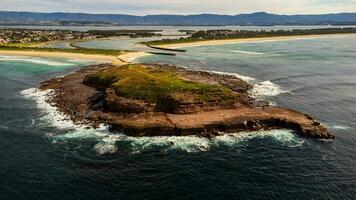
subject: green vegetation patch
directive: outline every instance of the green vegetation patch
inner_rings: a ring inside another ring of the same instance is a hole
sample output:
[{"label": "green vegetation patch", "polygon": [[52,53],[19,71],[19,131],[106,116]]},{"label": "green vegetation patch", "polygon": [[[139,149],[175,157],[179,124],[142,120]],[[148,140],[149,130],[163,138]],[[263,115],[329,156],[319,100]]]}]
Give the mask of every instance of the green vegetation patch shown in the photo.
[{"label": "green vegetation patch", "polygon": [[138,64],[130,64],[112,69],[96,73],[97,74],[90,75],[86,78],[84,83],[95,87],[104,89],[105,88],[112,87],[117,95],[127,98],[138,99],[154,103],[160,97],[173,94],[194,94],[198,100],[207,101],[212,100],[216,100],[216,96],[218,95],[220,101],[230,100],[236,98],[235,94],[228,88],[221,86],[204,84],[190,81],[184,80],[172,71],[159,69],[154,67],[143,66]]}]

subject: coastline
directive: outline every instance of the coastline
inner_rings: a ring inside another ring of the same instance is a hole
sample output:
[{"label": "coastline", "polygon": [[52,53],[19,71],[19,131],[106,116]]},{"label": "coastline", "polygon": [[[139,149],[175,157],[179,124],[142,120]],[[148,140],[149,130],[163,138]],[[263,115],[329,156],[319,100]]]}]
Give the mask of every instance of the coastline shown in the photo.
[{"label": "coastline", "polygon": [[[223,45],[230,44],[242,43],[259,42],[266,42],[281,41],[296,40],[303,39],[324,38],[328,37],[349,36],[356,36],[356,33],[350,33],[346,34],[339,34],[317,35],[295,36],[283,36],[275,37],[253,38],[234,39],[218,40],[214,40],[200,41],[184,43],[169,44],[161,45],[154,45],[161,48],[172,48],[172,49],[188,47],[207,46]],[[126,53],[122,55],[118,56],[122,59],[127,61],[128,62],[132,62],[136,59],[140,57],[150,55],[149,53],[143,52],[135,52],[133,53]]]},{"label": "coastline", "polygon": [[[134,62],[134,60],[140,57],[150,55],[150,53],[146,52],[128,52],[117,56],[103,55],[96,55],[79,53],[59,52],[30,51],[13,50],[0,50],[0,55],[17,56],[24,56],[43,57],[52,58],[50,57],[61,58],[67,58],[93,61],[97,61],[99,63],[111,63],[119,66],[125,64]],[[179,43],[173,44],[157,45],[157,47],[170,48],[174,49],[177,48],[189,47],[200,46],[209,46],[231,44],[239,43],[258,42],[262,42],[283,41],[301,39],[306,39],[319,38],[341,36],[356,36],[356,34],[329,34],[327,35],[318,35],[296,36],[285,36],[275,37],[253,38],[234,39],[218,40],[196,41],[197,42]]]},{"label": "coastline", "polygon": [[213,40],[199,41],[183,43],[169,44],[160,45],[156,45],[157,47],[172,48],[192,47],[197,46],[208,46],[221,45],[239,43],[260,42],[264,42],[283,41],[301,39],[302,39],[323,38],[333,36],[331,37],[340,36],[356,36],[356,33],[349,33],[345,34],[326,34],[316,35],[286,36],[271,37],[251,38],[227,39],[217,40]]},{"label": "coastline", "polygon": [[150,53],[144,52],[132,52],[128,53],[125,53],[121,55],[118,56],[118,60],[119,59],[124,62],[127,63],[135,62],[134,61],[135,59],[140,57],[145,56],[151,55]]},{"label": "coastline", "polygon": [[0,50],[0,55],[13,56],[27,56],[34,57],[55,58],[66,58],[82,60],[91,61],[95,61],[99,63],[111,63],[117,65],[121,65],[125,64],[123,61],[119,59],[119,57],[112,56],[106,55],[102,55],[96,54],[98,55],[90,54],[75,53],[59,52],[54,52],[34,51],[30,51],[4,50]]},{"label": "coastline", "polygon": [[[225,87],[232,91],[233,99],[225,98],[224,93],[213,92],[210,100],[200,98],[181,92],[184,98],[166,93],[160,94],[159,101],[150,101],[146,99],[134,98],[124,94],[118,95],[114,88],[115,83],[105,86],[95,78],[98,73],[109,72],[115,76],[119,71],[113,72],[112,69],[118,69],[116,65],[103,64],[89,66],[62,77],[58,77],[41,83],[40,89],[55,91],[49,102],[57,107],[59,112],[67,114],[74,123],[96,128],[102,124],[109,125],[111,131],[120,131],[127,135],[136,137],[149,136],[187,136],[194,135],[211,139],[218,136],[235,132],[244,132],[279,129],[292,129],[302,136],[320,139],[332,139],[336,137],[322,124],[309,115],[286,108],[254,104],[254,99],[249,97],[248,90],[252,87],[248,83],[234,76],[194,71],[167,65],[131,65],[132,69],[122,68],[127,71],[122,76],[138,76],[138,79],[132,79],[137,83],[126,83],[125,88],[136,88],[146,84],[145,78],[137,74],[153,73],[157,76],[164,70],[173,73],[182,79],[212,86]],[[141,71],[147,67],[157,70]],[[169,81],[163,83],[172,84]],[[145,88],[150,92],[151,88]],[[142,68],[138,70],[132,68]]]},{"label": "coastline", "polygon": [[[98,88],[93,87],[83,84],[88,76],[107,69],[131,63],[134,59],[150,54],[143,52],[128,52],[117,56],[113,55],[109,55],[57,52],[32,51],[0,50],[0,54],[4,55],[46,57],[52,57],[91,60],[103,63],[112,63],[111,66],[107,64],[90,66],[66,76],[49,80],[41,84],[40,89],[45,90],[47,89],[65,91],[65,92],[56,93],[52,103],[59,107],[60,111],[69,115],[74,122],[87,121],[91,123],[93,127],[103,123],[109,124],[112,130],[123,131],[134,136],[149,136],[166,135],[170,136],[193,135],[199,134],[203,137],[213,138],[221,132],[242,131],[253,131],[286,128],[295,130],[303,136],[308,136],[321,139],[333,139],[335,138],[324,125],[308,115],[293,110],[264,105],[261,106],[253,104],[252,100],[247,97],[248,94],[246,88],[241,92],[239,88],[232,86],[240,96],[240,102],[235,102],[234,106],[216,109],[213,106],[204,108],[197,107],[200,105],[208,105],[204,102],[194,102],[183,108],[182,114],[164,110],[165,106],[158,107],[154,104],[144,107],[143,112],[134,111],[125,111],[123,114],[115,110],[117,102],[120,104],[120,108],[125,105],[124,109],[129,109],[137,107],[135,99],[126,99],[111,92],[107,93],[109,90],[105,89],[105,99],[95,99],[101,102],[106,102],[106,107],[101,110],[93,110],[92,97],[96,96]],[[243,80],[226,75],[190,71],[177,68],[172,70],[176,73],[183,73],[179,76],[193,81],[192,77],[197,76],[193,80],[207,84],[206,80],[224,80],[220,84],[235,84]],[[221,40],[200,42],[200,45],[216,45],[232,43],[278,40],[287,40],[301,38],[310,38],[322,36],[294,37],[257,38],[249,39]],[[167,105],[171,104],[170,98],[165,98],[160,105]],[[193,46],[198,43],[188,43],[184,46]],[[112,105],[113,110],[108,109],[107,105]],[[149,105],[144,100],[141,105]],[[161,66],[156,65],[151,67],[159,68]],[[183,109],[193,110],[191,113]],[[72,109],[77,109],[74,115]],[[167,70],[167,66],[161,67]],[[180,108],[180,104],[177,104],[177,108]],[[79,97],[74,94],[81,94]],[[183,44],[175,44],[179,46]],[[250,99],[245,101],[242,99]],[[183,101],[182,105],[186,105]],[[162,110],[157,109],[162,107]]]},{"label": "coastline", "polygon": [[[215,40],[200,41],[196,42],[180,43],[173,44],[159,45],[155,45],[158,47],[167,48],[171,48],[173,49],[186,47],[205,46],[223,45],[228,44],[242,43],[257,42],[263,42],[282,41],[295,40],[299,39],[303,39],[322,38],[331,36],[335,37],[336,36],[356,36],[356,34],[330,34],[328,35],[318,35],[296,36],[285,36],[275,37],[255,38],[237,39]],[[149,53],[145,52],[133,52],[131,53],[126,53],[119,56],[120,59],[129,63],[140,57],[150,55]]]}]

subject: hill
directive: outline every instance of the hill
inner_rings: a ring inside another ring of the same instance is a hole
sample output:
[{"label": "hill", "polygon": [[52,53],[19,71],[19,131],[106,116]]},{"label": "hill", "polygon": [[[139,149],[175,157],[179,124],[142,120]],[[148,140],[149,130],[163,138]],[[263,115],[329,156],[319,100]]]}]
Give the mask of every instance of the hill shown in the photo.
[{"label": "hill", "polygon": [[99,24],[126,25],[188,25],[192,26],[197,25],[268,25],[356,25],[356,13],[321,14],[315,15],[281,15],[262,12],[249,14],[229,15],[206,14],[190,15],[154,15],[140,16],[116,14],[98,14],[76,13],[46,13],[24,12],[0,11],[0,25],[69,25],[73,23],[65,23],[67,22],[75,22],[76,25],[87,25],[93,23],[97,25]]}]

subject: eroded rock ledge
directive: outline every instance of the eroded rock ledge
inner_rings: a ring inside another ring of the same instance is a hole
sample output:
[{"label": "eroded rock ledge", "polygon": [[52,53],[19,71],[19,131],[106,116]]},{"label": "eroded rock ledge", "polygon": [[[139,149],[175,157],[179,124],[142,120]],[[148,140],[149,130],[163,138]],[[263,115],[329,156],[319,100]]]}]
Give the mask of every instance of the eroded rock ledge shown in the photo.
[{"label": "eroded rock ledge", "polygon": [[75,122],[89,124],[93,126],[103,123],[110,125],[111,129],[121,131],[128,135],[136,136],[183,135],[199,135],[207,137],[213,137],[224,132],[248,131],[284,128],[292,129],[304,136],[323,139],[334,139],[334,137],[325,126],[308,115],[289,109],[264,105],[266,106],[255,107],[254,100],[249,97],[248,91],[252,87],[247,83],[233,76],[214,74],[188,70],[168,65],[131,65],[118,67],[108,64],[104,64],[87,67],[63,77],[52,79],[41,84],[41,90],[52,89],[56,92],[51,102],[55,104],[61,112],[68,114]]}]

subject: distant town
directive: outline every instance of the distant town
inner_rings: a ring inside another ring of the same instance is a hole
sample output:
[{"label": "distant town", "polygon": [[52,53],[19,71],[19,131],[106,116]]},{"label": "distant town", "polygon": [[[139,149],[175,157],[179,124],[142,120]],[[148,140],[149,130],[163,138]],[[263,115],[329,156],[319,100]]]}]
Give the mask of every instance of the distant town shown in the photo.
[{"label": "distant town", "polygon": [[19,44],[23,44],[40,43],[52,41],[63,41],[86,40],[97,39],[110,37],[121,36],[125,36],[133,38],[136,37],[146,37],[157,36],[161,35],[159,30],[114,30],[104,31],[92,30],[84,32],[82,31],[58,30],[40,30],[18,29],[0,29],[0,45]]},{"label": "distant town", "polygon": [[29,43],[46,42],[51,41],[70,40],[93,39],[99,38],[101,36],[97,35],[93,35],[87,32],[68,31],[54,30],[37,30],[15,29],[1,29],[0,32],[0,44],[5,44],[20,43],[22,44]]}]

